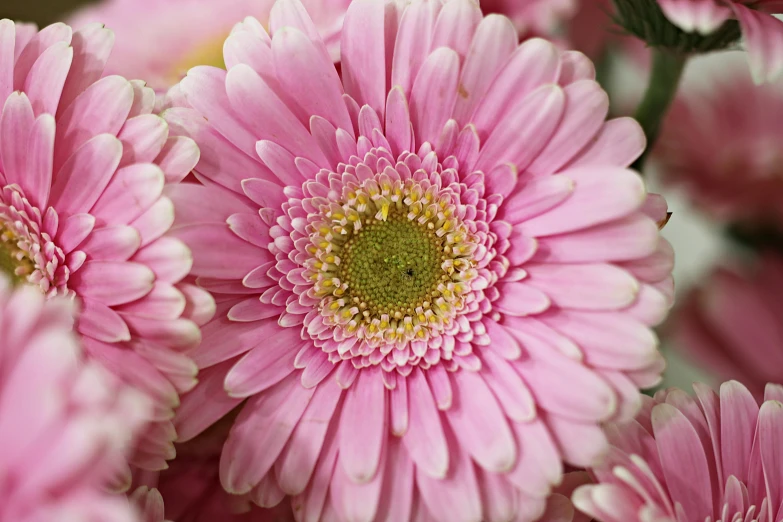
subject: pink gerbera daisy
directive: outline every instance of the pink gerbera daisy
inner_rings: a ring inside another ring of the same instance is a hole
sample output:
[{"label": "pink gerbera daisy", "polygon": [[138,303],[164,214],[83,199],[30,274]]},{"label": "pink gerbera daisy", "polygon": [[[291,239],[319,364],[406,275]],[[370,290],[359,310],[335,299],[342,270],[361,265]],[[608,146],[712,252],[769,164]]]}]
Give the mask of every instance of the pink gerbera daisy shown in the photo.
[{"label": "pink gerbera daisy", "polygon": [[179,395],[194,385],[197,368],[182,352],[201,341],[197,323],[209,319],[215,305],[206,291],[182,282],[193,261],[184,243],[163,235],[174,221],[172,201],[162,195],[164,184],[181,180],[198,160],[198,147],[187,137],[169,137],[166,121],[151,113],[156,96],[143,83],[114,76],[102,77],[102,68],[111,50],[112,33],[99,25],[90,25],[75,33],[65,24],[55,24],[38,31],[35,27],[1,20],[0,29],[0,269],[19,283],[34,285],[47,296],[63,295],[78,299],[80,312],[75,326],[88,353],[123,378],[155,397],[157,423],[143,438],[133,462],[146,467],[163,468],[165,458],[172,458],[174,432],[170,420]]},{"label": "pink gerbera daisy", "polygon": [[75,336],[71,334],[73,305],[69,299],[57,298],[47,302],[42,294],[30,286],[10,291],[7,278],[0,276],[0,522],[37,522],[73,520],[111,522],[128,522],[137,520],[124,497],[105,492],[122,463],[133,437],[150,415],[150,403],[137,391],[121,386],[115,378],[94,362],[85,362]]},{"label": "pink gerbera daisy", "polygon": [[[677,26],[687,32],[698,33],[708,36],[716,31],[728,20],[736,19],[739,23],[748,53],[753,76],[758,81],[775,78],[783,72],[783,23],[771,14],[783,14],[783,2],[779,0],[657,0],[666,17]],[[649,0],[635,0],[645,2]]]},{"label": "pink gerbera daisy", "polygon": [[[152,88],[163,91],[178,82],[192,66],[207,64],[223,67],[223,43],[234,25],[249,15],[263,21],[267,20],[274,0],[105,0],[100,3],[83,8],[67,20],[73,26],[78,27],[95,22],[105,23],[117,34],[117,41],[107,65],[108,72],[135,78],[144,78]],[[344,14],[350,0],[304,0],[332,56],[336,59],[339,54],[339,32]]]},{"label": "pink gerbera daisy", "polygon": [[631,118],[605,122],[608,101],[587,58],[536,38],[519,45],[516,31],[507,17],[484,16],[472,0],[416,0],[407,5],[361,0],[351,3],[342,31],[340,75],[300,2],[285,0],[273,7],[269,35],[257,21],[245,21],[224,44],[228,71],[207,67],[193,68],[179,86],[190,107],[171,108],[164,115],[171,127],[194,138],[203,150],[195,172],[204,185],[174,185],[167,190],[178,209],[172,234],[190,244],[194,256],[193,275],[218,298],[217,319],[204,327],[204,343],[190,354],[203,370],[198,387],[184,399],[175,425],[188,440],[244,401],[222,453],[220,478],[227,491],[262,499],[279,490],[292,496],[298,520],[510,520],[535,520],[543,511],[549,490],[560,481],[563,460],[580,467],[596,461],[607,449],[600,423],[632,415],[638,405],[637,387],[657,383],[663,364],[651,326],[663,318],[671,301],[671,252],[655,226],[666,206],[648,198],[639,176],[626,168],[644,149],[642,131]]},{"label": "pink gerbera daisy", "polygon": [[645,397],[645,405],[636,420],[606,427],[612,448],[604,464],[592,471],[598,484],[579,487],[573,495],[574,504],[600,522],[740,522],[770,522],[783,520],[783,453],[779,448],[783,435],[783,386],[769,385],[760,406],[747,389],[735,380],[721,384],[719,396],[707,386],[695,384],[696,399],[679,389],[662,390],[652,399]]},{"label": "pink gerbera daisy", "polygon": [[783,93],[780,83],[756,86],[747,72],[742,53],[728,53],[704,59],[702,63],[694,63],[693,74],[687,74],[680,97],[665,121],[661,137],[654,154],[665,182],[682,187],[697,206],[713,218],[752,226],[765,225],[781,226],[783,222],[783,180],[780,175],[783,170],[783,154],[779,145],[783,140],[783,122],[778,116],[783,109]]},{"label": "pink gerbera daisy", "polygon": [[678,347],[707,369],[712,371],[722,379],[737,379],[744,383],[756,397],[762,397],[766,383],[770,382],[783,384],[783,332],[780,321],[783,314],[783,261],[778,255],[765,254],[753,268],[718,268],[685,298],[674,318],[672,326],[673,337]]}]

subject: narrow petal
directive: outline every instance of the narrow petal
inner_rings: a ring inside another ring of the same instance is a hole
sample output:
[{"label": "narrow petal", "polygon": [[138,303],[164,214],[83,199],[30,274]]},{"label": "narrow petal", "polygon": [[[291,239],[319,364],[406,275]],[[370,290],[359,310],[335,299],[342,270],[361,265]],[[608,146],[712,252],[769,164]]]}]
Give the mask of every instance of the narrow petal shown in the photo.
[{"label": "narrow petal", "polygon": [[343,408],[339,433],[340,455],[339,461],[348,476],[353,482],[361,484],[368,482],[374,478],[380,462],[383,445],[388,428],[386,424],[387,397],[379,369],[375,370],[364,369],[347,392]]}]

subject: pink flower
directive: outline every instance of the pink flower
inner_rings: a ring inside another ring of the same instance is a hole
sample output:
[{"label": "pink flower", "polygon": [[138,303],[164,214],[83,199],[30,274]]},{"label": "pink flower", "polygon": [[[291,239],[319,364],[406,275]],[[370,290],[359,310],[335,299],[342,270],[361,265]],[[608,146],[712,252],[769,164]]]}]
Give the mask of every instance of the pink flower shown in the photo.
[{"label": "pink flower", "polygon": [[779,0],[658,0],[659,5],[668,19],[684,31],[700,33],[706,36],[715,31],[727,20],[736,19],[740,24],[754,79],[758,82],[779,77],[783,71],[783,23],[771,14],[783,14],[783,2]]},{"label": "pink flower", "polygon": [[674,319],[672,333],[677,346],[720,378],[741,380],[756,397],[762,397],[767,382],[783,383],[783,332],[780,327],[780,319],[783,315],[783,259],[769,254],[760,259],[756,267],[742,270],[738,269],[719,268],[686,297]]},{"label": "pink flower", "polygon": [[76,339],[71,333],[73,305],[63,297],[47,301],[34,287],[24,286],[12,292],[5,277],[0,278],[0,427],[0,520],[8,522],[82,520],[114,522],[135,521],[136,517],[123,497],[105,492],[124,463],[124,456],[134,436],[151,413],[149,402],[138,392],[119,385],[116,379],[92,361],[86,363]]},{"label": "pink flower", "polygon": [[219,477],[219,462],[222,449],[235,416],[230,414],[193,440],[178,446],[177,458],[170,462],[169,468],[161,472],[144,472],[135,477],[140,484],[131,496],[132,501],[144,515],[144,522],[162,522],[166,519],[182,522],[293,522],[294,518],[289,504],[279,502],[284,494],[278,489],[276,495],[267,499],[257,497],[256,502],[262,505],[275,505],[269,509],[255,506],[251,503],[250,495],[231,495],[223,490]]},{"label": "pink flower", "polygon": [[416,1],[404,5],[358,0],[350,5],[342,32],[340,76],[300,2],[283,0],[272,9],[270,37],[258,22],[247,20],[225,43],[227,71],[204,66],[191,70],[179,87],[190,107],[170,108],[164,115],[172,128],[195,138],[203,152],[194,173],[205,185],[177,185],[167,189],[178,210],[172,234],[192,246],[196,281],[217,296],[217,318],[204,327],[204,343],[189,353],[203,369],[198,386],[184,398],[175,425],[186,441],[244,401],[222,453],[220,482],[229,492],[263,499],[278,489],[292,496],[299,519],[396,520],[535,520],[543,512],[548,491],[560,481],[563,460],[579,467],[595,462],[607,449],[600,423],[633,415],[638,405],[637,387],[657,383],[663,364],[651,326],[663,319],[671,300],[671,250],[659,236],[656,223],[666,206],[648,198],[639,176],[626,168],[645,147],[640,127],[630,118],[605,122],[609,100],[593,78],[593,67],[581,53],[562,52],[540,38],[518,45],[516,31],[507,17],[483,15],[472,0]]},{"label": "pink flower", "polygon": [[172,458],[174,431],[170,420],[180,394],[195,385],[196,365],[181,352],[200,343],[199,323],[207,320],[215,309],[211,296],[194,285],[182,283],[193,261],[184,243],[163,236],[173,222],[173,203],[161,194],[165,183],[180,181],[198,161],[198,148],[190,138],[169,136],[167,122],[152,113],[155,94],[140,81],[130,82],[118,76],[102,77],[103,65],[111,50],[112,34],[100,25],[90,25],[76,32],[64,24],[54,24],[39,31],[33,26],[2,20],[0,24],[0,199],[0,269],[21,283],[32,284],[48,296],[63,295],[78,299],[80,310],[76,326],[88,354],[156,399],[156,423],[140,440],[141,447],[132,460],[137,465],[156,468],[165,466],[164,458]]},{"label": "pink flower", "polygon": [[770,223],[774,225],[783,223],[783,182],[779,175],[783,166],[783,156],[779,145],[783,137],[783,123],[777,116],[783,108],[783,95],[778,84],[756,86],[734,55],[725,60],[708,61],[703,71],[697,68],[703,89],[686,80],[680,98],[665,121],[660,141],[655,150],[655,158],[660,164],[664,181],[682,186],[696,205],[717,220],[741,221],[754,225]]},{"label": "pink flower", "polygon": [[[254,16],[263,22],[268,19],[274,0],[104,0],[100,3],[83,8],[69,18],[68,23],[75,27],[95,22],[105,23],[116,33],[117,43],[107,64],[108,72],[131,78],[144,78],[155,90],[164,91],[179,81],[192,66],[207,64],[223,67],[222,45],[234,25],[248,16]],[[331,54],[336,58],[339,54],[339,32],[344,14],[350,0],[304,0]]]},{"label": "pink flower", "polygon": [[783,515],[783,453],[779,450],[783,430],[783,387],[769,384],[761,406],[741,383],[730,381],[721,385],[719,395],[703,384],[695,384],[696,399],[679,389],[662,390],[652,399],[645,397],[645,405],[636,420],[606,427],[613,447],[606,462],[592,471],[599,484],[579,487],[573,495],[574,505],[600,522],[691,522],[708,520],[721,521],[779,521]]}]

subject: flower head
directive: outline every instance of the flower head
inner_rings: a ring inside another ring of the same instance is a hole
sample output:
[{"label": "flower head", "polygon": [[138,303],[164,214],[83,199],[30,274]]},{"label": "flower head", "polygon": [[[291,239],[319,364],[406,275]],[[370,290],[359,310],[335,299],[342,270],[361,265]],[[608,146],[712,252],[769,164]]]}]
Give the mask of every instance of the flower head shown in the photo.
[{"label": "flower head", "polygon": [[10,291],[7,278],[0,277],[0,424],[0,520],[11,522],[77,520],[98,520],[112,522],[131,522],[137,520],[125,498],[105,491],[121,468],[133,438],[151,415],[150,403],[139,393],[123,386],[110,374],[93,361],[86,362],[76,338],[71,334],[73,303],[63,298],[46,301],[42,294],[29,285]]},{"label": "flower head", "polygon": [[654,157],[660,165],[664,181],[681,186],[699,208],[719,220],[742,223],[746,228],[769,225],[778,226],[783,222],[783,211],[780,202],[783,197],[783,156],[778,145],[783,138],[783,126],[776,115],[783,107],[783,95],[778,84],[755,86],[744,68],[744,60],[737,52],[706,59],[690,72],[698,73],[698,83],[708,79],[708,89],[690,80],[687,74],[681,97],[666,119]]},{"label": "flower head", "polygon": [[[117,34],[117,41],[107,65],[108,72],[134,78],[144,78],[153,89],[164,91],[179,81],[192,66],[207,64],[223,67],[223,42],[231,32],[234,25],[250,15],[265,23],[275,0],[104,0],[100,3],[80,9],[69,18],[68,23],[75,27],[97,22],[105,23]],[[336,58],[339,54],[339,32],[349,0],[304,0],[331,54]]]},{"label": "flower head", "polygon": [[[543,512],[549,490],[560,481],[563,460],[579,466],[594,462],[606,449],[600,422],[632,415],[638,405],[637,388],[657,382],[663,364],[649,326],[663,319],[671,300],[670,252],[655,225],[666,205],[648,199],[639,176],[625,168],[645,147],[640,127],[630,118],[605,122],[608,100],[593,78],[593,66],[579,53],[561,52],[550,43],[536,38],[519,45],[516,30],[506,17],[483,15],[472,0],[416,1],[405,5],[364,0],[351,3],[342,32],[339,74],[300,2],[283,0],[272,9],[271,36],[253,23],[238,27],[225,44],[228,71],[207,67],[193,68],[179,86],[189,107],[173,107],[163,114],[171,127],[196,139],[203,153],[194,173],[205,185],[177,185],[167,189],[178,210],[172,234],[192,246],[196,281],[216,294],[218,313],[204,329],[204,343],[190,354],[203,369],[198,386],[184,398],[175,425],[186,441],[244,401],[222,453],[220,480],[229,492],[258,498],[277,488],[294,497],[294,508],[306,521],[335,516],[341,519],[534,520]],[[242,60],[232,51],[242,44]]]},{"label": "flower head", "polygon": [[191,267],[191,254],[181,241],[163,236],[173,222],[173,204],[162,193],[164,184],[181,180],[198,161],[198,148],[190,138],[170,136],[165,120],[151,113],[156,96],[143,83],[114,76],[102,77],[102,68],[111,50],[112,34],[100,25],[90,25],[76,32],[64,24],[55,24],[38,31],[35,27],[0,19],[0,261],[0,270],[21,284],[33,285],[47,296],[67,296],[79,300],[79,312],[75,327],[88,354],[156,399],[156,418],[162,422],[141,439],[142,450],[135,455],[134,462],[145,467],[162,467],[173,451],[171,418],[180,393],[195,385],[196,366],[181,352],[196,345],[201,338],[197,324],[209,318],[215,306],[210,296],[198,287],[182,282]]},{"label": "flower head", "polygon": [[[751,69],[754,78],[758,83],[779,77],[783,71],[783,23],[771,14],[783,13],[780,1],[775,0],[614,0],[617,7],[620,22],[630,32],[644,39],[649,45],[666,47],[686,52],[707,52],[726,48],[735,43],[741,34],[748,52]],[[674,25],[668,27],[667,21]]]},{"label": "flower head", "polygon": [[780,472],[783,468],[783,457],[779,449],[783,428],[783,387],[769,384],[762,404],[758,403],[746,388],[735,380],[721,384],[719,396],[707,386],[695,384],[696,399],[679,389],[662,390],[652,399],[645,397],[645,405],[636,420],[606,427],[612,449],[606,462],[592,471],[598,483],[579,487],[572,496],[575,506],[601,522],[629,522],[644,521],[669,522],[713,520],[719,522],[742,520],[780,520],[783,513]]},{"label": "flower head", "polygon": [[783,384],[783,334],[780,330],[780,315],[783,309],[780,293],[783,289],[783,261],[776,255],[766,254],[758,262],[757,266],[743,268],[717,268],[697,288],[690,292],[682,302],[671,326],[673,337],[678,346],[705,368],[712,371],[722,379],[737,379],[744,383],[756,397],[762,397],[766,383],[770,382]]}]

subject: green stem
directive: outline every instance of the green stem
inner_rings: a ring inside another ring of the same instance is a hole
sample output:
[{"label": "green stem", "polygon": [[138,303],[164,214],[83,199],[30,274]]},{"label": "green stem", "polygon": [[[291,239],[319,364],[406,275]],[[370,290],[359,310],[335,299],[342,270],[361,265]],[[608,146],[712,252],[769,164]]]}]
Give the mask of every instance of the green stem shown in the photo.
[{"label": "green stem", "polygon": [[647,139],[647,148],[640,158],[631,166],[640,172],[649,153],[652,149],[659,134],[661,123],[675,96],[684,67],[687,60],[687,56],[669,50],[658,48],[652,48],[653,63],[649,83],[643,99],[638,107],[634,116],[640,123]]}]

